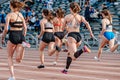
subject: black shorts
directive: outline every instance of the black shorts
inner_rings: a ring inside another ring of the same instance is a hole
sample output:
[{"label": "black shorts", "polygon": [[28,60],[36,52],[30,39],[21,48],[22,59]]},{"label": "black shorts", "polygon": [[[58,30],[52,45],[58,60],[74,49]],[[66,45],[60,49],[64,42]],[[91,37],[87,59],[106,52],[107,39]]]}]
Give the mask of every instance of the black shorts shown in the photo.
[{"label": "black shorts", "polygon": [[11,42],[16,45],[18,44],[22,44],[23,41],[25,41],[25,38],[23,34],[23,31],[9,31],[9,38],[10,42]]},{"label": "black shorts", "polygon": [[64,32],[55,32],[54,35],[60,39],[60,40],[64,38]]},{"label": "black shorts", "polygon": [[78,42],[80,42],[82,39],[81,35],[79,34],[81,33],[75,32],[70,32],[68,35],[68,37],[72,37]]},{"label": "black shorts", "polygon": [[55,38],[53,32],[46,32],[43,34],[42,41],[46,43],[55,42]]}]

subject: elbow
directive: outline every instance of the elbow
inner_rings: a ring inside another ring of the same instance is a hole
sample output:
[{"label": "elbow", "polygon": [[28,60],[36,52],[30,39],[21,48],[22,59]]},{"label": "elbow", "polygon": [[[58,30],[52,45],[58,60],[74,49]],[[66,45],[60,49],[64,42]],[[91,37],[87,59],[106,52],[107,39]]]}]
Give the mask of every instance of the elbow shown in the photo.
[{"label": "elbow", "polygon": [[88,22],[85,23],[87,27],[90,26]]}]

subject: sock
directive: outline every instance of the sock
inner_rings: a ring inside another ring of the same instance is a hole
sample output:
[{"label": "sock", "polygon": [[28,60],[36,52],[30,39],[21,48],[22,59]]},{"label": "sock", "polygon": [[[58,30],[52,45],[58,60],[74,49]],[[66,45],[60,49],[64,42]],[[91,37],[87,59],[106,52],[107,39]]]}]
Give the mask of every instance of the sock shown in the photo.
[{"label": "sock", "polygon": [[67,57],[66,65],[66,69],[69,69],[69,67],[72,61],[72,58],[71,57]]},{"label": "sock", "polygon": [[81,49],[79,50],[76,52],[75,51],[74,57],[77,58],[83,53],[83,50]]}]

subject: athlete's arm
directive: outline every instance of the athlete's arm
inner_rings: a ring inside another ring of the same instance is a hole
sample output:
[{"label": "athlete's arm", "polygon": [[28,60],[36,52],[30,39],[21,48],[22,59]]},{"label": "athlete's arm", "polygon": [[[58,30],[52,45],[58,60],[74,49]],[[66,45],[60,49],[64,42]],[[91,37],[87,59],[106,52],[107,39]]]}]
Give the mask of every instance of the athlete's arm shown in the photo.
[{"label": "athlete's arm", "polygon": [[23,21],[24,33],[23,32],[24,36],[26,36],[27,30],[27,28],[25,20],[22,14],[21,15],[22,21]]},{"label": "athlete's arm", "polygon": [[45,30],[44,27],[44,20],[42,20],[40,21],[41,29],[40,35],[38,35],[38,39],[39,38],[43,35]]},{"label": "athlete's arm", "polygon": [[106,27],[106,23],[104,18],[101,22],[102,22],[102,30],[100,34],[101,35],[103,35],[104,31],[105,33]]},{"label": "athlete's arm", "polygon": [[81,17],[82,21],[86,26],[90,33],[91,37],[95,37],[94,36],[92,32],[91,28],[89,24],[82,15]]},{"label": "athlete's arm", "polygon": [[2,39],[3,41],[8,31],[9,21],[10,23],[10,16],[11,18],[10,12],[6,17],[6,23],[4,27],[4,30],[2,34]]}]

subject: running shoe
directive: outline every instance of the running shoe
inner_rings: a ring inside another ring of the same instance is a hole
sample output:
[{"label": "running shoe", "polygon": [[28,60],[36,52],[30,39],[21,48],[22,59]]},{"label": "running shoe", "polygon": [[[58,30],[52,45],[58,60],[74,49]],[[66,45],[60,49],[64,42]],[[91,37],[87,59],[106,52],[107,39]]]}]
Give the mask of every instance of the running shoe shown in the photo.
[{"label": "running shoe", "polygon": [[15,80],[15,78],[13,77],[9,77],[9,79],[7,80]]},{"label": "running shoe", "polygon": [[57,64],[56,60],[54,63],[53,61],[53,65],[57,65]]},{"label": "running shoe", "polygon": [[40,65],[36,68],[45,68],[45,66],[44,65]]},{"label": "running shoe", "polygon": [[62,73],[67,74],[68,71],[64,69],[64,70],[61,71]]},{"label": "running shoe", "polygon": [[22,42],[22,46],[25,47],[30,48],[32,46],[30,44],[26,42]]},{"label": "running shoe", "polygon": [[83,47],[84,51],[85,52],[86,52],[90,53],[91,51],[86,45]]},{"label": "running shoe", "polygon": [[95,56],[94,58],[96,61],[100,61],[98,57]]}]

